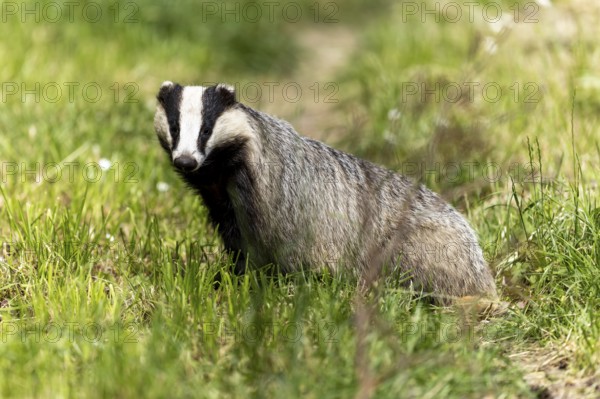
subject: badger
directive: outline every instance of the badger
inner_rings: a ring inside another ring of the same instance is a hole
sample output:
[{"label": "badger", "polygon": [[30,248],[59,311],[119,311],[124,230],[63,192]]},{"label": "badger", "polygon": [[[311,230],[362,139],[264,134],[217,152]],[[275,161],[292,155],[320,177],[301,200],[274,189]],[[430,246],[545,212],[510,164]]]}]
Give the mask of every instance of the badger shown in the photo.
[{"label": "badger", "polygon": [[158,91],[154,127],[160,144],[167,153],[177,173],[202,199],[211,220],[222,240],[226,251],[236,255],[236,271],[242,273],[248,268],[275,265],[281,273],[310,270],[352,274],[360,279],[380,273],[412,289],[431,294],[441,304],[458,297],[472,296],[493,298],[497,297],[495,283],[473,230],[462,215],[432,191],[402,175],[319,142],[299,135],[289,123],[251,108],[237,100],[235,90],[224,83],[211,86],[185,86],[165,80]]}]

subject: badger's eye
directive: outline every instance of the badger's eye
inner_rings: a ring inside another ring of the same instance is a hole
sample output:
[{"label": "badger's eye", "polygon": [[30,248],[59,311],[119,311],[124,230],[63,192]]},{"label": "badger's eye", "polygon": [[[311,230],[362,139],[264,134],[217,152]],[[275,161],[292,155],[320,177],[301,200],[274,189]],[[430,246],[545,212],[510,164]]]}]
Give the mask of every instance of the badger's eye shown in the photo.
[{"label": "badger's eye", "polygon": [[205,138],[209,136],[210,135],[210,131],[209,128],[205,127],[203,128],[202,128],[201,132],[201,136]]}]

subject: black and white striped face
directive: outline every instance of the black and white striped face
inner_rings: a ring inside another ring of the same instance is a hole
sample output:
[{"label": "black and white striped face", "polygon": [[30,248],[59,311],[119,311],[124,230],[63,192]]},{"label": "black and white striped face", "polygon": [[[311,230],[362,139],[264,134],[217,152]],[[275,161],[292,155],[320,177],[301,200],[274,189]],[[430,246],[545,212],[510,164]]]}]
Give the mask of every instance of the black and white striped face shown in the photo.
[{"label": "black and white striped face", "polygon": [[158,103],[154,121],[155,130],[162,146],[170,155],[174,166],[184,173],[192,173],[200,169],[210,156],[218,150],[249,138],[252,133],[245,113],[236,106],[235,94],[232,88],[224,85],[219,85],[207,87],[199,86],[183,86],[167,81],[162,84],[157,97]]}]

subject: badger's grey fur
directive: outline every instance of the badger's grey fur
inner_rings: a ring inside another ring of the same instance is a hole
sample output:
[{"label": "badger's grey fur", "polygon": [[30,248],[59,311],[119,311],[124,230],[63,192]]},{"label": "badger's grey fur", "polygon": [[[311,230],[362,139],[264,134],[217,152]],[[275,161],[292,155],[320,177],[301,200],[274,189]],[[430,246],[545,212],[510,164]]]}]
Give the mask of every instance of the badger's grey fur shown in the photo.
[{"label": "badger's grey fur", "polygon": [[495,285],[473,231],[465,219],[453,208],[424,186],[413,184],[405,177],[316,141],[301,136],[286,122],[252,109],[236,101],[233,89],[227,86],[183,86],[165,81],[159,90],[155,126],[160,143],[185,181],[202,196],[212,222],[217,228],[227,250],[240,255],[238,266],[276,264],[284,272],[306,267],[317,269],[326,267],[335,272],[351,272],[363,277],[374,268],[379,270],[385,262],[388,272],[406,280],[413,287],[443,298],[471,295],[496,296]]}]

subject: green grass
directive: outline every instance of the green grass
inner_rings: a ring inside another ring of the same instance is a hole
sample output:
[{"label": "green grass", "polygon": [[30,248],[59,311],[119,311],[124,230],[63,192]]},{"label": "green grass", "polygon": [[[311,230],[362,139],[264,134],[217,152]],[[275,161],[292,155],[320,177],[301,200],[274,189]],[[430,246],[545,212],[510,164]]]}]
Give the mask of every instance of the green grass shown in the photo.
[{"label": "green grass", "polygon": [[[293,81],[295,66],[311,49],[299,49],[298,39],[306,30],[324,27],[306,18],[295,24],[278,17],[274,22],[240,23],[203,22],[197,6],[187,1],[174,8],[161,0],[138,4],[135,24],[114,23],[107,17],[94,24],[75,18],[75,22],[45,23],[11,18],[0,24],[0,74],[2,82],[0,201],[0,397],[351,397],[360,392],[380,397],[539,397],[548,389],[525,381],[524,363],[535,363],[544,371],[561,361],[560,379],[575,381],[569,395],[591,395],[595,386],[576,382],[598,374],[600,331],[600,209],[597,202],[600,159],[597,77],[599,28],[588,20],[600,12],[561,2],[539,11],[537,24],[516,24],[498,36],[485,21],[449,23],[403,19],[402,8],[382,1],[370,8],[355,0],[339,8],[339,23],[357,32],[359,43],[356,54],[340,73],[340,114],[358,116],[337,145],[400,171],[410,163],[424,162],[426,171],[441,165],[476,163],[471,176],[463,168],[456,178],[420,172],[413,174],[457,204],[477,230],[508,312],[481,318],[460,309],[439,309],[394,287],[382,285],[365,297],[351,278],[304,274],[270,277],[259,271],[235,278],[200,200],[180,183],[155,139],[152,124],[156,92],[162,80],[248,82]],[[505,94],[494,104],[478,98],[453,102],[402,95],[408,83],[445,86],[468,81],[498,83],[508,94],[512,84],[533,82],[540,93],[532,103]],[[36,81],[41,87],[55,81],[64,91],[57,101],[22,94],[21,83],[35,90]],[[103,90],[101,98],[93,103],[80,88],[92,83]],[[492,163],[502,172],[501,179],[486,179],[481,171]],[[72,101],[67,96],[65,82],[79,82]],[[497,51],[486,53],[486,36],[496,39]],[[215,275],[223,277],[220,289],[212,286]],[[8,85],[17,84],[18,94],[7,94]],[[568,28],[553,29],[561,18]],[[312,2],[301,1],[306,13]]]}]

